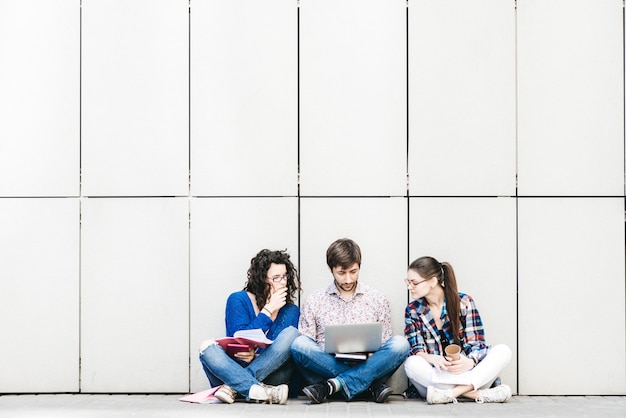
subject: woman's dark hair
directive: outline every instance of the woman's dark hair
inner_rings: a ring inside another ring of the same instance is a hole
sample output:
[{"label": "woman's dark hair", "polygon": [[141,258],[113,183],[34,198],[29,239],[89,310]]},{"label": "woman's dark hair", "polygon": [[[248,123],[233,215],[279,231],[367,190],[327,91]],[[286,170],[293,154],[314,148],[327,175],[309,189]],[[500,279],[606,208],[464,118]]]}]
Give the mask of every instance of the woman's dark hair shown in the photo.
[{"label": "woman's dark hair", "polygon": [[257,307],[261,310],[269,298],[271,290],[271,286],[266,279],[268,271],[272,264],[280,264],[285,265],[288,278],[287,281],[287,289],[286,304],[294,303],[296,290],[299,288],[299,277],[296,269],[290,259],[290,255],[285,250],[279,251],[273,251],[266,249],[262,249],[251,261],[250,266],[247,272],[247,283],[243,289],[253,294],[256,298]]},{"label": "woman's dark hair", "polygon": [[451,265],[447,262],[440,263],[434,257],[425,256],[417,259],[409,265],[409,270],[414,270],[423,278],[427,280],[436,276],[444,291],[448,316],[451,324],[452,332],[452,337],[455,343],[460,344],[459,331],[460,333],[460,301],[455,274]]},{"label": "woman's dark hair", "polygon": [[327,250],[326,257],[328,266],[331,270],[336,267],[339,266],[345,269],[350,268],[353,264],[357,263],[360,268],[361,264],[361,250],[357,243],[350,239],[346,238],[342,238],[337,240],[331,244]]}]

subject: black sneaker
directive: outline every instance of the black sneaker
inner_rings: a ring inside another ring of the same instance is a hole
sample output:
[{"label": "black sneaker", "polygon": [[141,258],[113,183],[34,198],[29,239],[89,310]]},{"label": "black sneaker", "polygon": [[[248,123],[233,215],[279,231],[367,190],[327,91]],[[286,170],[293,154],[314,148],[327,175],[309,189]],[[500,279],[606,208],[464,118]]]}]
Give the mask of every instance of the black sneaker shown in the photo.
[{"label": "black sneaker", "polygon": [[377,403],[384,403],[391,394],[392,394],[393,390],[392,388],[383,383],[378,382],[374,382],[370,388],[372,395],[372,399]]},{"label": "black sneaker", "polygon": [[303,393],[309,398],[311,402],[317,404],[322,403],[327,401],[329,394],[329,388],[327,382],[322,382],[324,383],[320,383],[307,386],[302,389]]}]

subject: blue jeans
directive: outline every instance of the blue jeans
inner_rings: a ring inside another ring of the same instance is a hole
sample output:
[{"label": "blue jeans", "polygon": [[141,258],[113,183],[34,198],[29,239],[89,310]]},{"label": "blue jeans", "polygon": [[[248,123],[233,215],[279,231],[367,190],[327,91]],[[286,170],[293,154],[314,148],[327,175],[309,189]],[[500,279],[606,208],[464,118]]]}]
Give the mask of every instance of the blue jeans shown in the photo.
[{"label": "blue jeans", "polygon": [[224,383],[249,399],[249,390],[252,385],[262,382],[270,377],[272,384],[289,383],[293,367],[283,367],[291,363],[290,347],[295,338],[299,336],[298,330],[294,326],[289,326],[281,331],[273,343],[249,364],[232,358],[226,354],[216,342],[209,345],[198,355],[212,387],[218,386]]},{"label": "blue jeans", "polygon": [[379,350],[374,353],[365,361],[351,365],[337,359],[331,354],[326,353],[315,341],[306,336],[300,336],[294,340],[290,349],[294,360],[308,384],[319,383],[331,378],[337,378],[341,383],[346,400],[350,400],[370,387],[374,381],[385,382],[408,356],[410,347],[406,339],[400,336],[393,336],[384,343]]}]

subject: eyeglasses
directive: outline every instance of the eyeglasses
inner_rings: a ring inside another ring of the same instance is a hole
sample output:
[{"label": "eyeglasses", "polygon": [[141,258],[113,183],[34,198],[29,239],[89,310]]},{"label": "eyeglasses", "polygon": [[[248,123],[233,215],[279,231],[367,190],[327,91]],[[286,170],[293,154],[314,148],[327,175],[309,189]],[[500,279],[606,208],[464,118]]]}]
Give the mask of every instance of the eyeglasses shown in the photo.
[{"label": "eyeglasses", "polygon": [[276,276],[268,278],[275,283],[285,281],[283,282],[287,282],[289,278],[289,274],[285,274],[281,276]]},{"label": "eyeglasses", "polygon": [[420,284],[429,280],[431,279],[429,279],[423,280],[418,282],[407,279],[404,279],[404,281],[408,287],[415,287]]}]

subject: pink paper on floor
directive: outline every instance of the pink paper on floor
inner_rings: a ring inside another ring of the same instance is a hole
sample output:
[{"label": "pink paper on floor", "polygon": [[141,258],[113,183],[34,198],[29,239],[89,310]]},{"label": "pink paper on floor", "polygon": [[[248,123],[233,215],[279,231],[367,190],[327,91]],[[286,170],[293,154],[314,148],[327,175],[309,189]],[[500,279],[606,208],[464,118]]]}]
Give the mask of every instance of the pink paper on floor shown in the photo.
[{"label": "pink paper on floor", "polygon": [[179,401],[195,403],[217,403],[222,402],[213,395],[217,390],[219,386],[212,388],[199,392],[183,396],[183,397],[179,398]]}]

